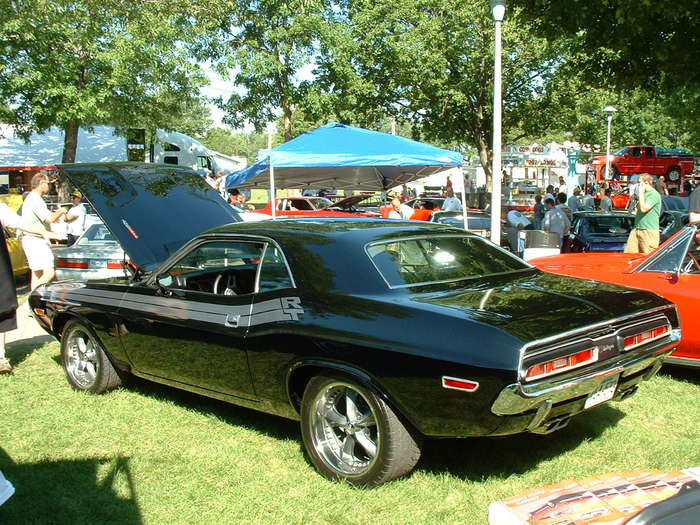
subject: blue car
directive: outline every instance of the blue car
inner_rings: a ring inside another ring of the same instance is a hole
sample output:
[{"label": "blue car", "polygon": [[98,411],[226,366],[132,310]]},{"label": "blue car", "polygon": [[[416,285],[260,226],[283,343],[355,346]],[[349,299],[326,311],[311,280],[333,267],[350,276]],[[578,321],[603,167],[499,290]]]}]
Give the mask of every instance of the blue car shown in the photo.
[{"label": "blue car", "polygon": [[610,212],[587,211],[574,213],[571,232],[565,237],[562,252],[579,252],[602,251],[612,252],[617,251],[623,251],[630,232],[634,224],[634,215],[627,212]]}]

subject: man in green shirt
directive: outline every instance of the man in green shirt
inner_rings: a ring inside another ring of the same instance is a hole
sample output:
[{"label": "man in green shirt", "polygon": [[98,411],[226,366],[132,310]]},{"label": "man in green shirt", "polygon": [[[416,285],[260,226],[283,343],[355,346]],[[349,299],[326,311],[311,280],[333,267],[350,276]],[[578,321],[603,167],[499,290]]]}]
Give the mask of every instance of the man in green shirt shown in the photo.
[{"label": "man in green shirt", "polygon": [[659,219],[661,207],[661,196],[653,187],[653,177],[647,173],[640,175],[638,190],[638,198],[637,213],[635,218],[634,227],[631,232],[624,250],[625,253],[637,253],[648,254],[659,246]]}]

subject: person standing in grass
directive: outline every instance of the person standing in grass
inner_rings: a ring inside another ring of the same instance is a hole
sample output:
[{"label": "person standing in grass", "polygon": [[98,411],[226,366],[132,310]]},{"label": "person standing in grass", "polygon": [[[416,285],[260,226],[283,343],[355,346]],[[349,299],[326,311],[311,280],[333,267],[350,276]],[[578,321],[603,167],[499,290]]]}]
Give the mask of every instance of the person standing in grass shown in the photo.
[{"label": "person standing in grass", "polygon": [[0,374],[12,373],[12,367],[5,354],[5,332],[13,330],[17,327],[16,318],[16,311],[18,304],[16,294],[16,286],[9,253],[5,239],[4,227],[9,227],[40,236],[47,240],[57,238],[56,234],[39,227],[33,227],[25,224],[21,217],[4,203],[0,203],[0,326]]},{"label": "person standing in grass", "polygon": [[637,253],[648,254],[659,246],[659,221],[661,205],[661,196],[653,186],[653,178],[649,173],[645,173],[640,176],[638,187],[638,199],[637,211],[634,223],[634,227],[631,231],[624,250],[625,253]]}]

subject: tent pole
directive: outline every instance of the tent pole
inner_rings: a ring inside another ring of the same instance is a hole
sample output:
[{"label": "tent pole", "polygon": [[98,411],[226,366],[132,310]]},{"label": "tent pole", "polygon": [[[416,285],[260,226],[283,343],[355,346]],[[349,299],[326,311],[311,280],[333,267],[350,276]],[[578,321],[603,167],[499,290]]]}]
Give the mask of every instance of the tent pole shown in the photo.
[{"label": "tent pole", "polygon": [[273,128],[271,124],[268,128],[268,150],[270,169],[270,200],[271,204],[272,220],[276,220],[276,193],[274,175],[274,168],[272,160],[272,136]]},{"label": "tent pole", "polygon": [[468,217],[466,196],[465,187],[465,182],[463,168],[462,166],[459,166],[459,172],[462,184],[461,192],[462,202],[463,219],[464,223],[464,229],[468,231]]},{"label": "tent pole", "polygon": [[274,168],[272,164],[270,164],[270,192],[271,204],[272,220],[276,219],[276,192],[274,174]]}]

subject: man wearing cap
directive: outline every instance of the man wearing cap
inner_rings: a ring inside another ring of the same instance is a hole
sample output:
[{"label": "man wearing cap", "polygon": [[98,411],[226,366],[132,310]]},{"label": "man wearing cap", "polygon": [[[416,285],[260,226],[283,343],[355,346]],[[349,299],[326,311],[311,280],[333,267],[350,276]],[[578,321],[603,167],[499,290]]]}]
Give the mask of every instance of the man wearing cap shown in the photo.
[{"label": "man wearing cap", "polygon": [[[47,206],[42,197],[50,192],[50,181],[48,175],[45,171],[41,171],[32,177],[31,182],[32,189],[25,199],[21,209],[21,216],[28,225],[48,231],[46,226],[57,221],[68,212],[62,207],[53,212],[49,211]],[[50,281],[55,276],[54,257],[49,242],[40,235],[24,233],[21,241],[31,272],[31,279],[30,286],[32,290]]]},{"label": "man wearing cap", "polygon": [[85,231],[86,210],[84,205],[82,202],[82,193],[76,191],[70,194],[73,206],[68,211],[64,219],[67,223],[67,245],[71,247]]}]

